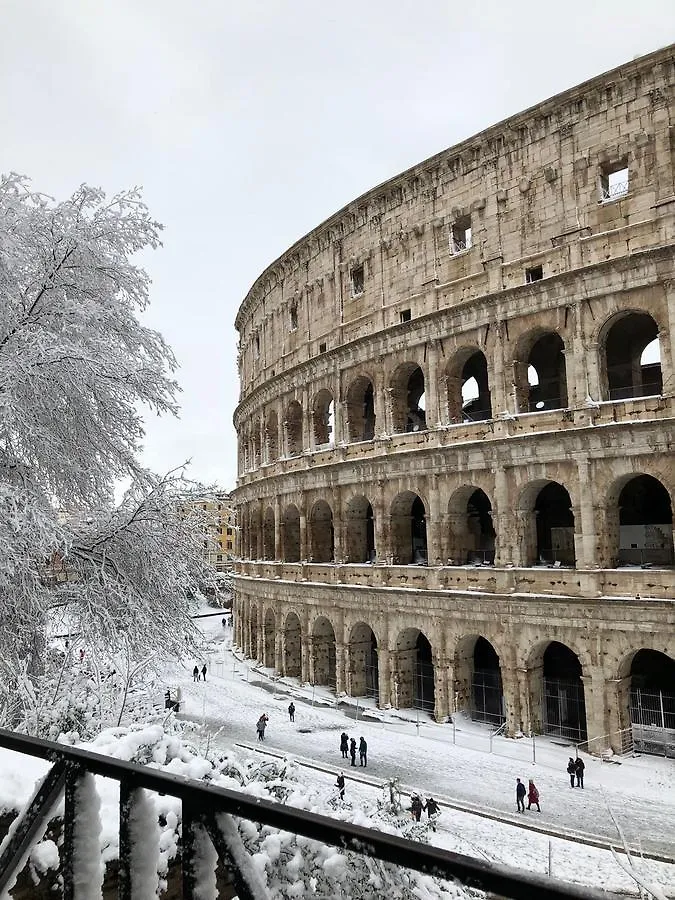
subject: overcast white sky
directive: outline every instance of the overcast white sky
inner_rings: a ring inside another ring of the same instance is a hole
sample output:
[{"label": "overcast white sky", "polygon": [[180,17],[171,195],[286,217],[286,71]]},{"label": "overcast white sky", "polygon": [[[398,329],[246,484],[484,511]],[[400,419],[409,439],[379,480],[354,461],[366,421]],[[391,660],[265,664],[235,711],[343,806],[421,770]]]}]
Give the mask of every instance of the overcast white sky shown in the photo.
[{"label": "overcast white sky", "polygon": [[113,191],[141,184],[152,214],[165,224],[164,247],[148,259],[154,283],[149,321],[165,335],[180,361],[182,419],[148,420],[145,462],[162,472],[191,457],[193,477],[232,489],[236,478],[236,442],[231,422],[238,395],[234,317],[244,295],[261,270],[305,232],[371,186],[507,116],[564,89],[675,39],[674,0],[570,0],[561,4],[527,0],[481,0],[463,4],[441,0],[295,0],[1,0],[0,61],[0,170],[29,174],[36,188],[62,199],[84,181]]}]

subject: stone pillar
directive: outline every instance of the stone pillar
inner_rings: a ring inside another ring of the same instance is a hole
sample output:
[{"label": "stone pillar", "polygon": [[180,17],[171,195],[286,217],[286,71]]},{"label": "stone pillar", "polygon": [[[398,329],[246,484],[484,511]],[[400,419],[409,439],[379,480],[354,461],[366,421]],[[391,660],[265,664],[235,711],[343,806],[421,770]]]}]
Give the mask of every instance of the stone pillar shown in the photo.
[{"label": "stone pillar", "polygon": [[275,632],[275,644],[274,648],[275,662],[275,668],[278,673],[283,673],[283,631],[281,627]]},{"label": "stone pillar", "polygon": [[310,402],[308,389],[304,388],[302,392],[302,397],[301,401],[302,407],[302,452],[313,446],[313,413]]},{"label": "stone pillar", "polygon": [[427,343],[427,376],[425,379],[425,413],[426,425],[428,429],[435,428],[440,424],[439,411],[438,382],[438,342],[434,340]]},{"label": "stone pillar", "polygon": [[428,521],[427,536],[427,560],[429,565],[438,566],[443,565],[442,548],[441,515],[440,508],[440,495],[438,485],[438,475],[432,474],[428,479],[430,514]]},{"label": "stone pillar", "polygon": [[274,508],[274,557],[276,561],[281,561],[283,558],[283,535],[282,531],[283,525],[281,517],[281,503],[278,495],[275,499]]},{"label": "stone pillar", "polygon": [[626,730],[631,729],[630,705],[631,675],[618,679],[606,679],[605,690],[607,700],[609,729],[609,742],[613,750],[619,753],[623,751],[632,737]]},{"label": "stone pillar", "polygon": [[438,380],[438,421],[441,426],[449,424],[450,420],[449,405],[448,399],[449,395],[449,379],[447,374],[441,374],[439,371]]},{"label": "stone pillar", "polygon": [[663,385],[662,392],[666,396],[673,396],[675,392],[675,280],[668,279],[663,282],[666,296],[666,307],[668,311],[667,333],[662,328],[658,333],[661,356],[662,381]]},{"label": "stone pillar", "polygon": [[335,644],[336,664],[336,695],[339,696],[347,692],[347,685],[345,672],[346,668],[346,656],[347,648],[344,642],[338,642],[337,639]]},{"label": "stone pillar", "polygon": [[300,560],[305,563],[309,557],[309,548],[307,540],[307,518],[304,497],[300,505],[299,512],[300,544]]},{"label": "stone pillar", "polygon": [[577,462],[579,485],[579,497],[580,539],[577,543],[577,517],[575,511],[575,547],[577,568],[597,568],[599,564],[599,553],[598,540],[592,500],[593,494],[587,457],[578,457]]},{"label": "stone pillar", "polygon": [[505,468],[498,464],[494,471],[495,477],[495,487],[494,504],[492,512],[493,524],[496,532],[495,545],[495,565],[500,566],[516,563],[510,539],[513,511],[509,509],[508,482]]},{"label": "stone pillar", "polygon": [[[509,399],[510,377],[509,367],[507,363],[506,357],[510,352],[504,324],[500,322],[495,324],[496,336],[493,347],[493,355],[492,376],[489,385],[493,418],[498,418],[509,411]],[[507,375],[509,383],[507,387]]]},{"label": "stone pillar", "polygon": [[519,729],[523,734],[528,735],[534,733],[536,729],[533,726],[529,680],[529,672],[527,667],[518,667],[512,670],[517,683],[517,688],[519,699]]},{"label": "stone pillar", "polygon": [[373,505],[375,538],[376,558],[377,563],[384,564],[390,562],[392,553],[390,542],[390,519],[383,492],[385,487],[384,482],[380,480],[377,484],[378,489],[372,505]]},{"label": "stone pillar", "polygon": [[390,651],[383,647],[378,647],[378,674],[379,696],[378,706],[381,708],[388,708],[391,704],[391,668],[392,662],[390,658]]},{"label": "stone pillar", "polygon": [[604,673],[601,667],[593,666],[582,677],[584,688],[584,693],[586,716],[587,736],[589,744],[589,751],[593,753],[601,753],[610,745],[608,736],[610,729],[608,714],[608,704],[606,696],[606,687]]},{"label": "stone pillar", "polygon": [[256,558],[261,561],[264,557],[263,533],[264,513],[264,502],[260,501],[258,505],[259,508],[257,522],[258,522],[256,546],[257,546],[257,554]]},{"label": "stone pillar", "polygon": [[257,607],[256,647],[255,650],[255,659],[264,662],[265,651],[264,653],[265,632],[263,614],[263,606],[260,602]]},{"label": "stone pillar", "polygon": [[383,430],[385,434],[390,435],[394,433],[393,410],[393,400],[394,390],[391,386],[384,390],[384,428]]},{"label": "stone pillar", "polygon": [[506,733],[511,736],[521,730],[522,715],[519,672],[515,667],[511,667],[500,665],[504,711],[506,722]]},{"label": "stone pillar", "polygon": [[333,488],[333,523],[334,545],[333,555],[335,564],[342,564],[346,557],[346,524],[343,517],[342,496],[342,490],[338,487]]},{"label": "stone pillar", "polygon": [[311,637],[303,632],[301,639],[301,683],[309,683],[311,679],[310,673],[313,669],[313,661],[311,661],[312,651],[312,646]]},{"label": "stone pillar", "polygon": [[450,664],[445,656],[444,652],[438,652],[434,650],[432,655],[434,674],[434,694],[435,700],[434,713],[434,717],[437,722],[445,722],[451,714],[451,708],[450,692],[452,689],[452,683],[449,679]]},{"label": "stone pillar", "polygon": [[334,425],[335,429],[334,438],[335,447],[339,443],[347,443],[354,439],[349,432],[348,422],[349,420],[349,406],[347,401],[343,400],[335,404],[335,421]]},{"label": "stone pillar", "polygon": [[597,342],[590,342],[587,346],[585,355],[586,369],[586,390],[584,394],[584,398],[589,397],[591,401],[599,402],[608,398],[603,395],[603,391],[601,386],[600,369],[600,360],[599,356],[600,346]]},{"label": "stone pillar", "polygon": [[382,438],[387,432],[387,415],[386,411],[387,405],[387,392],[382,388],[377,388],[374,384],[373,389],[373,400],[375,416],[375,424],[374,439]]}]

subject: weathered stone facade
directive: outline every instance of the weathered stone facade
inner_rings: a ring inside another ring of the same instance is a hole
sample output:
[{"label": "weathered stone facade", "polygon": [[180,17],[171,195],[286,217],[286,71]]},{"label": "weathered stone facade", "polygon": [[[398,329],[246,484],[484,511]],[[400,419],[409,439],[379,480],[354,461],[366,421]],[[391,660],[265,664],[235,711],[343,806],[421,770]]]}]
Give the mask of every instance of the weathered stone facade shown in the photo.
[{"label": "weathered stone facade", "polygon": [[463,707],[489,722],[505,720],[509,731],[555,730],[599,750],[630,724],[629,692],[638,682],[675,696],[675,571],[673,567],[675,259],[675,47],[671,46],[583,84],[445,151],[360,197],[300,240],[258,278],[239,310],[241,398],[234,417],[239,441],[239,476],[235,499],[241,531],[235,597],[236,639],[248,654],[283,672],[354,695],[375,694],[383,706],[430,705],[439,721]]}]

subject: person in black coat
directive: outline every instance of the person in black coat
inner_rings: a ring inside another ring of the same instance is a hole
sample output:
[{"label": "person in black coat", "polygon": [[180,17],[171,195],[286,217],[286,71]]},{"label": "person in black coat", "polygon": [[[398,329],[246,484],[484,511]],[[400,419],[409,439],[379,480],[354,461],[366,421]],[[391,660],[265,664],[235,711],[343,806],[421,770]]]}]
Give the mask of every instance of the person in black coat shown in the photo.
[{"label": "person in black coat", "polygon": [[440,808],[437,802],[432,797],[428,797],[422,809],[427,810],[429,823],[433,831],[436,831],[436,825],[435,823],[440,813]]},{"label": "person in black coat", "polygon": [[524,784],[518,777],[516,780],[516,791],[517,809],[520,813],[525,811],[524,799],[526,794],[526,789]]},{"label": "person in black coat", "polygon": [[198,682],[200,679],[199,669],[197,665],[195,665],[193,669],[193,681]]},{"label": "person in black coat", "polygon": [[359,752],[360,764],[363,768],[367,766],[367,743],[362,735],[359,742]]},{"label": "person in black coat", "polygon": [[341,800],[344,800],[345,786],[345,779],[344,774],[341,772],[337,775],[336,786],[338,789],[339,795]]},{"label": "person in black coat", "polygon": [[570,777],[570,786],[575,788],[576,765],[575,760],[570,756],[567,767],[567,772]]},{"label": "person in black coat", "polygon": [[349,750],[351,758],[351,765],[354,766],[356,765],[355,761],[356,757],[356,742],[355,738],[351,738],[350,743]]},{"label": "person in black coat", "polygon": [[292,724],[294,722],[295,706],[293,702],[291,702],[288,707],[289,719]]},{"label": "person in black coat", "polygon": [[343,732],[340,739],[340,747],[341,753],[343,758],[348,759],[349,743],[349,739],[347,733]]},{"label": "person in black coat", "polygon": [[416,822],[419,822],[422,814],[423,806],[421,799],[417,794],[411,794],[411,806],[410,808],[412,816]]},{"label": "person in black coat", "polygon": [[584,788],[584,775],[585,765],[583,761],[580,757],[577,757],[575,761],[576,787]]}]

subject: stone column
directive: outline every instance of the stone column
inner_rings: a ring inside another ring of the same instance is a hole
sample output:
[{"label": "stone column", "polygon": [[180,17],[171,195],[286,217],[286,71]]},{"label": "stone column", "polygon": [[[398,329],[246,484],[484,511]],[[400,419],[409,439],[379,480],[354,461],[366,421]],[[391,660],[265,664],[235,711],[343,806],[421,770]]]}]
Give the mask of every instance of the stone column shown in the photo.
[{"label": "stone column", "polygon": [[593,491],[590,477],[588,459],[580,456],[577,461],[579,485],[579,495],[580,539],[577,543],[577,518],[575,512],[575,549],[577,560],[577,568],[597,568],[599,564],[599,556],[598,537],[596,533],[595,520],[592,501],[593,497]]},{"label": "stone column", "polygon": [[619,753],[623,751],[631,738],[633,737],[626,731],[631,728],[630,705],[631,675],[618,679],[607,679],[605,683],[605,691],[607,700],[609,728],[609,741],[613,750]]},{"label": "stone column", "polygon": [[489,380],[489,385],[493,419],[509,411],[509,393],[506,382],[506,375],[509,370],[504,356],[509,352],[508,341],[505,334],[505,325],[499,322],[495,324],[496,338],[493,345],[493,353],[492,376]]},{"label": "stone column", "polygon": [[390,651],[383,647],[378,647],[378,681],[379,691],[378,706],[381,708],[388,708],[391,704],[391,666]]},{"label": "stone column", "polygon": [[333,488],[333,522],[334,544],[334,562],[337,564],[342,564],[346,556],[346,527],[343,516],[342,499],[342,490],[338,487]]},{"label": "stone column", "polygon": [[425,380],[425,413],[426,425],[428,429],[435,428],[440,424],[439,411],[438,382],[438,342],[434,340],[427,343],[427,366],[428,374]]},{"label": "stone column", "polygon": [[520,686],[520,682],[518,670],[514,667],[500,666],[504,711],[506,719],[506,731],[508,735],[513,736],[521,727],[522,718]]},{"label": "stone column", "polygon": [[276,561],[281,561],[283,558],[283,535],[282,530],[283,526],[281,518],[281,503],[278,495],[275,499],[274,508],[274,556]]},{"label": "stone column", "polygon": [[[383,391],[384,420],[384,427],[383,432],[388,435],[394,434],[393,411],[393,398],[394,390],[392,387],[388,387]],[[380,436],[383,435],[379,428]]]},{"label": "stone column", "polygon": [[531,703],[529,680],[529,672],[527,668],[522,666],[514,669],[514,676],[517,682],[517,688],[519,699],[519,708],[520,712],[519,721],[519,729],[522,733],[527,735],[535,732],[533,725]]},{"label": "stone column", "polygon": [[264,658],[265,654],[264,649],[265,635],[265,631],[263,615],[263,606],[260,602],[257,607],[257,618],[255,659],[264,662]]},{"label": "stone column", "polygon": [[345,643],[336,641],[335,645],[336,661],[336,695],[339,697],[347,692],[346,673],[346,661],[347,647]]},{"label": "stone column", "polygon": [[307,539],[307,519],[305,503],[305,498],[303,497],[300,505],[299,512],[300,544],[300,560],[305,563],[309,557],[309,549]]},{"label": "stone column", "polygon": [[302,392],[302,451],[306,451],[313,446],[313,428],[312,415],[313,411],[311,407],[308,388],[304,388]]},{"label": "stone column", "polygon": [[438,566],[443,565],[440,501],[440,497],[438,485],[438,475],[432,474],[428,479],[430,514],[427,533],[427,560],[429,565]]},{"label": "stone column", "polygon": [[452,689],[451,682],[449,676],[450,665],[444,653],[434,650],[432,656],[434,672],[434,694],[435,700],[434,713],[434,717],[437,722],[445,722],[450,715],[451,710],[450,693]]},{"label": "stone column", "polygon": [[310,673],[313,669],[313,661],[311,661],[312,651],[312,646],[311,637],[304,633],[301,636],[301,679],[302,683],[309,683],[311,679]]},{"label": "stone column", "polygon": [[275,645],[274,649],[275,661],[275,668],[278,673],[283,673],[283,622],[282,625],[275,633]]},{"label": "stone column", "polygon": [[608,735],[610,728],[607,710],[608,706],[604,673],[600,666],[592,666],[582,677],[584,688],[587,734],[589,745],[589,751],[593,753],[600,753],[609,746]]},{"label": "stone column", "polygon": [[385,486],[383,481],[378,481],[377,486],[377,494],[375,498],[372,502],[374,519],[376,562],[380,564],[387,564],[391,557],[390,534],[390,524],[384,491]]},{"label": "stone column", "polygon": [[258,504],[258,516],[257,520],[258,522],[256,546],[257,546],[257,554],[256,558],[261,561],[264,557],[263,535],[264,513],[264,503],[261,499]]},{"label": "stone column", "polygon": [[500,566],[515,563],[515,558],[510,539],[511,530],[514,511],[509,509],[508,482],[506,472],[503,466],[498,464],[494,470],[495,478],[495,487],[494,506],[492,512],[493,524],[496,532],[495,547],[495,565]]},{"label": "stone column", "polygon": [[596,342],[590,342],[587,346],[585,355],[586,367],[586,390],[584,394],[584,399],[588,396],[592,401],[599,402],[608,398],[604,396],[601,386],[600,369],[600,360],[599,355],[600,345]]},{"label": "stone column", "polygon": [[663,385],[662,392],[664,396],[673,396],[675,392],[675,280],[668,279],[663,282],[666,298],[666,307],[668,312],[667,333],[662,329],[658,333],[661,356],[662,381]]},{"label": "stone column", "polygon": [[375,419],[374,439],[380,438],[387,432],[386,399],[386,391],[381,387],[374,383],[373,388],[373,399]]}]

